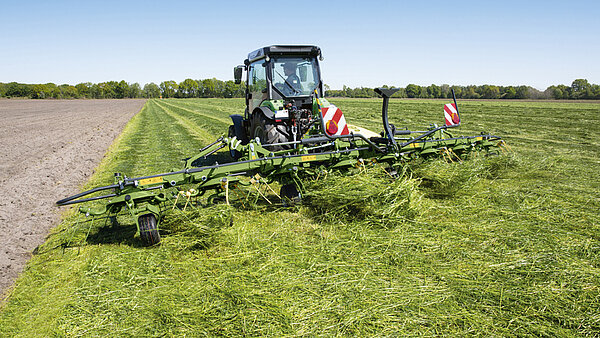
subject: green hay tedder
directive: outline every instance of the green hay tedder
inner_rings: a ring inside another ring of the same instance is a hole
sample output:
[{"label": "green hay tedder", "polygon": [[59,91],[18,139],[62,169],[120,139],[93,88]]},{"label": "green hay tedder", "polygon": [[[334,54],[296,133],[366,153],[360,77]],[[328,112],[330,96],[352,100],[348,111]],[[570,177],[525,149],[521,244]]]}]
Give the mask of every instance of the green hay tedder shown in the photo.
[{"label": "green hay tedder", "polygon": [[[178,171],[140,177],[130,178],[120,173],[115,173],[113,185],[95,188],[61,200],[56,203],[61,206],[108,198],[108,203],[99,207],[80,207],[80,212],[93,216],[105,214],[114,215],[126,209],[136,221],[142,241],[150,245],[160,242],[158,227],[163,210],[178,207],[186,208],[188,204],[202,196],[208,204],[220,201],[230,202],[231,197],[244,195],[243,188],[260,185],[272,190],[269,183],[278,182],[281,188],[278,195],[285,205],[302,201],[303,179],[318,177],[332,171],[344,172],[358,167],[381,166],[393,177],[407,162],[422,158],[443,157],[454,162],[466,159],[474,152],[497,153],[505,144],[500,137],[483,133],[473,136],[453,136],[448,130],[460,126],[460,116],[456,102],[444,106],[445,124],[440,126],[433,125],[422,131],[398,129],[388,121],[388,101],[397,89],[378,88],[374,90],[383,98],[382,116],[383,130],[379,133],[347,124],[342,111],[324,99],[319,63],[322,58],[320,48],[315,46],[269,46],[250,53],[243,65],[233,68],[236,82],[241,83],[242,73],[246,70],[246,109],[244,115],[231,115],[232,124],[227,135],[206,146],[196,155],[185,160],[184,168]],[[218,151],[225,148],[229,151]]]}]

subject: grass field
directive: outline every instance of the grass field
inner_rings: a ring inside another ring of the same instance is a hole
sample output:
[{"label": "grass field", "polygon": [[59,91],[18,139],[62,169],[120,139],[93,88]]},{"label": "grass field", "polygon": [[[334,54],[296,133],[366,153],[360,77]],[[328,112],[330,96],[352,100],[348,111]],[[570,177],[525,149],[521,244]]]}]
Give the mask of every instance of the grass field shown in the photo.
[{"label": "grass field", "polygon": [[[242,210],[219,205],[207,209],[168,213],[162,229],[163,242],[159,247],[142,247],[132,219],[121,217],[117,226],[104,221],[88,222],[71,211],[33,258],[0,311],[0,336],[64,336],[265,335],[270,336],[363,335],[547,335],[551,336],[600,335],[600,225],[598,221],[600,180],[600,103],[473,101],[459,103],[463,121],[461,133],[467,135],[484,131],[505,137],[512,151],[509,155],[457,163],[433,161],[410,166],[405,178],[391,183],[375,171],[348,177],[332,176],[313,185],[304,206],[289,209],[259,204]],[[122,172],[130,176],[161,172],[182,166],[180,161],[227,130],[229,114],[244,112],[242,99],[191,99],[187,100],[152,100],[132,119],[86,187],[112,183],[112,172]],[[442,101],[394,100],[390,104],[390,120],[398,126],[421,127],[442,121]],[[333,99],[350,122],[380,131],[381,100]],[[355,197],[343,196],[348,189],[357,192]]]}]

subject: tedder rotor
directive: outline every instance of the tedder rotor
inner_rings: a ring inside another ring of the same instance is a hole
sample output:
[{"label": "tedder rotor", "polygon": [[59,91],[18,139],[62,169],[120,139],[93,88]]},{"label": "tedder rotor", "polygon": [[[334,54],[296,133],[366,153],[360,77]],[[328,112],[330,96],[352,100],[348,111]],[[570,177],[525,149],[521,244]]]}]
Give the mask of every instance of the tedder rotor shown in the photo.
[{"label": "tedder rotor", "polygon": [[[448,130],[460,126],[460,115],[453,92],[454,102],[444,105],[445,122],[442,126],[433,125],[423,131],[397,129],[388,120],[388,100],[399,89],[375,88],[376,93],[383,97],[382,118],[382,131],[378,133],[347,123],[341,110],[323,98],[323,88],[318,61],[322,59],[320,48],[315,46],[282,46],[278,45],[261,48],[249,54],[243,65],[234,68],[235,83],[241,83],[242,73],[246,70],[246,109],[244,115],[231,115],[232,123],[227,136],[222,136],[185,161],[182,170],[140,177],[130,178],[120,173],[114,174],[114,184],[96,188],[68,197],[57,202],[61,206],[104,199],[109,202],[99,207],[80,207],[79,211],[87,215],[98,216],[104,214],[115,215],[125,208],[135,220],[142,240],[149,246],[161,241],[158,228],[164,210],[185,200],[186,207],[191,198],[207,196],[207,204],[222,199],[228,203],[231,189],[253,184],[277,182],[281,185],[280,196],[285,205],[302,201],[303,179],[334,171],[348,171],[357,166],[382,165],[392,175],[408,162],[419,158],[442,157],[460,160],[466,158],[473,152],[495,153],[506,144],[500,137],[484,133],[473,136],[453,136]],[[226,147],[228,152],[217,152]]]}]

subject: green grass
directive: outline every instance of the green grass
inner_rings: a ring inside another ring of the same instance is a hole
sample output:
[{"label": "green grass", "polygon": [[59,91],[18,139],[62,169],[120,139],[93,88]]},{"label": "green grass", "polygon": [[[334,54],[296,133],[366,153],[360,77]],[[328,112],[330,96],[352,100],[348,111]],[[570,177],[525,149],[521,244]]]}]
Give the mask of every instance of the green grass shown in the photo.
[{"label": "green grass", "polygon": [[[99,219],[92,224],[71,211],[29,263],[0,311],[0,336],[65,336],[264,335],[268,336],[365,335],[532,335],[559,336],[600,335],[600,225],[598,221],[600,173],[600,103],[499,102],[459,102],[463,121],[461,133],[466,135],[486,131],[505,137],[513,152],[503,157],[478,158],[462,163],[428,162],[409,165],[403,179],[392,181],[377,169],[353,176],[330,176],[306,184],[311,187],[304,206],[290,209],[259,204],[247,209],[223,206],[167,213],[162,229],[163,241],[159,247],[143,248],[131,219],[119,216],[119,226]],[[85,188],[112,182],[112,172],[123,172],[130,176],[161,172],[182,166],[180,161],[226,131],[228,114],[243,113],[243,100],[199,99],[195,100],[151,100],[128,125]],[[399,127],[417,128],[442,121],[442,100],[391,100],[391,120]],[[377,100],[335,99],[350,122],[379,131],[381,102]]]}]

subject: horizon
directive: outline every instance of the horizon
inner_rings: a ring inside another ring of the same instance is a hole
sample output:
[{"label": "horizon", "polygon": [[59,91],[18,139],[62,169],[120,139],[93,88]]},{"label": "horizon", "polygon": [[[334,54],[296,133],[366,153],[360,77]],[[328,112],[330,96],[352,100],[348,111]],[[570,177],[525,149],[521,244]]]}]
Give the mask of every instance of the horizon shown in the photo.
[{"label": "horizon", "polygon": [[[506,88],[507,87],[512,87],[516,88],[521,86],[525,86],[541,92],[543,92],[552,86],[564,85],[568,87],[571,87],[573,81],[578,80],[575,79],[569,83],[561,83],[553,84],[545,88],[537,88],[527,84],[511,85],[499,85],[490,83],[462,85],[444,83],[440,84],[419,85],[414,83],[409,83],[404,86],[391,86],[387,84],[383,84],[372,87],[362,86],[352,87],[344,85],[341,88],[331,88],[328,90],[339,91],[343,90],[344,86],[352,89],[363,88],[367,88],[374,89],[374,88],[387,86],[390,88],[399,88],[404,89],[409,85],[413,84],[422,87],[428,87],[432,85],[440,86],[459,87],[467,87],[472,86],[479,87],[488,85],[489,86],[494,86]],[[66,85],[71,86],[75,86],[82,83],[86,84],[97,85],[101,83],[105,83],[112,82],[117,83],[124,81],[129,85],[137,83],[143,89],[145,85],[153,83],[158,86],[163,82],[172,80],[166,80],[158,82],[143,83],[126,81],[124,78],[119,80],[109,80],[95,83],[93,82],[87,81],[76,83],[56,83],[52,82],[38,83],[26,83],[14,81],[6,82],[0,81],[3,84],[15,83],[27,85],[45,85],[52,84],[58,86],[62,86]],[[233,79],[224,80],[212,77],[204,79],[193,79],[188,77],[180,81],[173,80],[179,84],[188,78],[198,82],[208,79],[213,79],[224,82],[229,81],[233,81]],[[592,85],[598,85],[595,83],[587,81]],[[325,83],[323,84],[327,85],[329,84]]]}]

